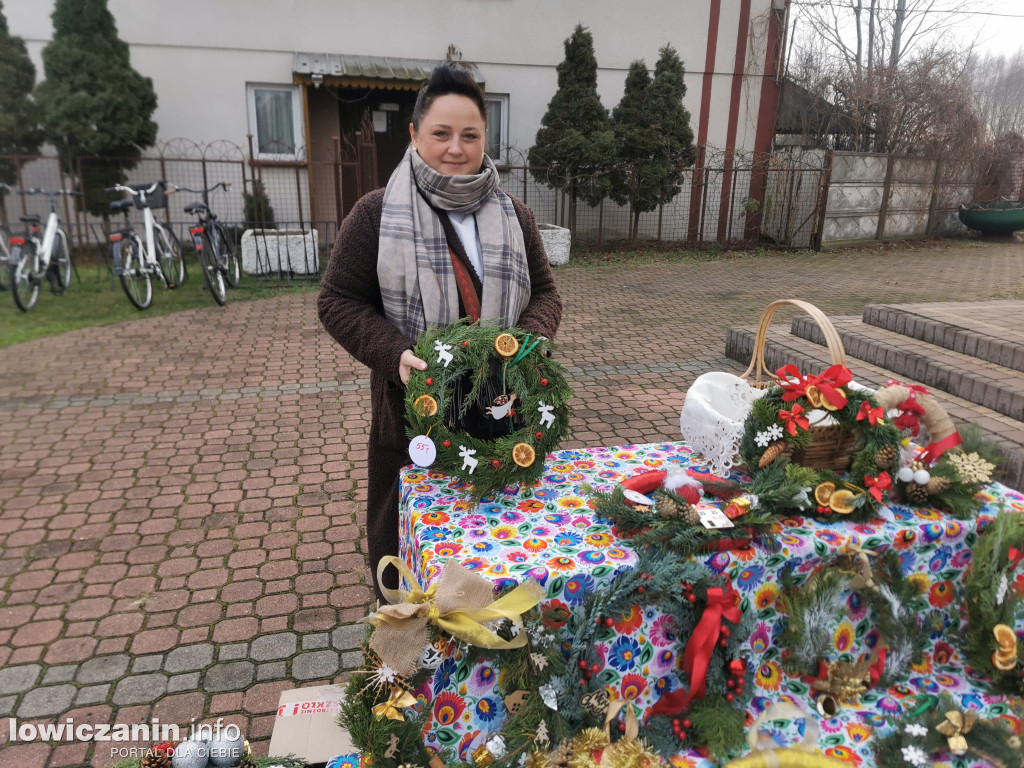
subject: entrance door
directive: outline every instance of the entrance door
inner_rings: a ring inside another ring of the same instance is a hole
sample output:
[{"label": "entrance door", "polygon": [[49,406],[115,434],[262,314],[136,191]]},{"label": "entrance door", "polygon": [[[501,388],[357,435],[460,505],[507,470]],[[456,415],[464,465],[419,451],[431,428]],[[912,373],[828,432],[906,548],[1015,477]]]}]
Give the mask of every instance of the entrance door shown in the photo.
[{"label": "entrance door", "polygon": [[410,91],[358,88],[336,88],[339,105],[339,120],[343,132],[353,133],[359,129],[364,114],[369,113],[374,129],[374,140],[376,145],[378,178],[381,184],[385,184],[403,157],[410,140],[408,127],[411,121],[417,92]]}]

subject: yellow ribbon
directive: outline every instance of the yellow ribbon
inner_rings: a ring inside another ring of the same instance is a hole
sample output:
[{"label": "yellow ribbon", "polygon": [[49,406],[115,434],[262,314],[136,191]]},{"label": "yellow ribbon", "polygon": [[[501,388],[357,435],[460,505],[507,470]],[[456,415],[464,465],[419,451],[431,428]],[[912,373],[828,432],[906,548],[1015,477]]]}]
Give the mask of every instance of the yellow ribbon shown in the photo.
[{"label": "yellow ribbon", "polygon": [[870,559],[878,556],[878,551],[863,549],[855,542],[849,541],[844,552],[853,556],[859,568],[851,580],[850,586],[854,591],[865,588],[877,590],[877,585],[875,581]]},{"label": "yellow ribbon", "polygon": [[947,738],[949,749],[954,755],[962,756],[968,752],[968,744],[965,736],[973,727],[979,718],[975,710],[969,710],[963,714],[958,711],[950,711],[946,713],[946,719],[936,727],[937,731]]},{"label": "yellow ribbon", "polygon": [[495,601],[493,597],[493,583],[456,562],[446,564],[435,584],[426,589],[419,585],[409,568],[398,557],[388,556],[380,561],[377,575],[379,584],[386,566],[394,565],[412,588],[408,592],[387,589],[381,590],[392,604],[383,606],[366,619],[378,627],[370,639],[370,646],[383,662],[401,674],[408,675],[415,671],[416,663],[428,639],[427,624],[432,624],[455,638],[480,647],[503,650],[525,646],[527,639],[524,630],[508,641],[483,624],[498,619],[508,619],[519,624],[522,614],[538,604],[547,592],[531,578]]},{"label": "yellow ribbon", "polygon": [[624,737],[626,741],[634,741],[638,738],[639,732],[639,726],[634,707],[630,701],[616,698],[610,702],[605,718],[604,731],[606,739],[611,742],[610,727],[611,723],[618,715],[625,707],[625,728]]},{"label": "yellow ribbon", "polygon": [[391,720],[404,722],[404,717],[400,709],[415,706],[417,700],[407,691],[397,686],[393,685],[389,699],[385,702],[374,706],[372,709],[373,714],[379,719],[386,717]]}]

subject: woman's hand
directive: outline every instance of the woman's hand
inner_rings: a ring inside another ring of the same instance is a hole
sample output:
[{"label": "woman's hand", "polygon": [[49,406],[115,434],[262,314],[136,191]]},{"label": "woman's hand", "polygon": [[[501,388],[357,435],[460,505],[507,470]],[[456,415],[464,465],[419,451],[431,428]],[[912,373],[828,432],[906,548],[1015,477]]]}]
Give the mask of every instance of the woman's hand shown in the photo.
[{"label": "woman's hand", "polygon": [[412,350],[407,349],[402,354],[399,363],[399,373],[401,381],[403,385],[407,384],[412,369],[423,370],[427,369],[427,363],[413,354]]}]

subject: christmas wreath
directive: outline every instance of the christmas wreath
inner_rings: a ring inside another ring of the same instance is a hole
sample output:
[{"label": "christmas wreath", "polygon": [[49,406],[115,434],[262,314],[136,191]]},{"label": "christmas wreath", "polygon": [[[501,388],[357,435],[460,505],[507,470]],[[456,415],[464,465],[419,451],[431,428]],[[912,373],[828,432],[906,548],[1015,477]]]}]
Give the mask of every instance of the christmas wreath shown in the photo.
[{"label": "christmas wreath", "polygon": [[689,685],[688,689],[664,690],[643,725],[642,742],[666,759],[686,748],[705,749],[718,758],[743,745],[745,713],[752,693],[751,671],[740,653],[751,630],[753,618],[739,610],[739,596],[724,577],[711,575],[707,568],[691,560],[657,557],[645,552],[633,569],[623,572],[609,589],[597,591],[568,618],[567,631],[573,637],[567,665],[567,695],[559,698],[560,709],[571,719],[614,725],[620,739],[636,739],[640,719],[634,701],[642,686],[617,685],[618,672],[606,666],[598,651],[606,642],[615,643],[629,622],[640,615],[644,606],[656,606],[675,624],[671,634],[686,645],[681,664]]},{"label": "christmas wreath", "polygon": [[454,562],[446,564],[435,586],[425,590],[417,586],[413,575],[397,558],[386,558],[380,570],[394,563],[413,589],[408,593],[384,590],[392,604],[381,607],[367,619],[374,626],[363,645],[367,667],[351,675],[338,723],[349,732],[353,742],[376,767],[393,768],[406,764],[420,766],[437,765],[436,755],[423,744],[429,717],[443,718],[450,703],[443,692],[432,705],[415,697],[414,692],[433,681],[435,692],[448,683],[447,658],[466,668],[484,659],[494,668],[503,691],[506,715],[500,730],[485,736],[472,752],[473,764],[460,759],[456,749],[465,745],[443,744],[440,760],[448,768],[473,765],[511,768],[535,750],[546,749],[573,733],[555,704],[556,690],[562,688],[565,662],[559,643],[546,627],[536,606],[544,591],[532,580],[494,597],[492,582]]},{"label": "christmas wreath", "polygon": [[407,434],[411,438],[410,454],[417,465],[432,467],[452,477],[472,484],[473,496],[478,499],[512,483],[531,485],[542,477],[545,454],[555,449],[568,431],[571,392],[559,364],[549,358],[549,341],[513,328],[486,327],[464,321],[425,333],[414,348],[414,354],[428,363],[427,370],[411,372],[406,393]]},{"label": "christmas wreath", "polygon": [[[883,419],[884,410],[866,390],[848,387],[853,377],[849,370],[836,364],[817,376],[805,376],[790,364],[777,372],[778,380],[763,397],[754,402],[744,425],[744,432],[739,453],[751,476],[750,492],[766,506],[775,510],[804,509],[813,516],[843,515],[853,522],[870,519],[892,487],[892,472],[899,467],[901,432]],[[841,476],[837,470],[848,463],[849,471]],[[808,494],[812,490],[817,504],[811,504]],[[818,455],[813,462],[808,459],[812,450]]]},{"label": "christmas wreath", "polygon": [[979,719],[976,710],[962,710],[954,704],[952,698],[945,694],[940,698],[929,696],[905,717],[894,721],[895,732],[875,742],[874,751],[878,765],[888,768],[924,768],[946,762],[942,757],[949,754],[974,760],[982,760],[997,768],[1019,768],[1023,765],[1020,738],[1012,735],[1000,724]]},{"label": "christmas wreath", "polygon": [[1018,585],[1011,583],[1024,558],[1024,515],[1002,513],[986,527],[973,549],[973,560],[965,579],[965,590],[968,618],[964,649],[965,658],[971,666],[992,676],[995,690],[1016,695],[1024,695],[1024,647],[1014,630],[1024,597]]},{"label": "christmas wreath", "polygon": [[[878,555],[872,567],[872,552],[856,548],[852,553],[841,555],[837,562],[823,565],[816,570],[801,584],[797,584],[791,569],[782,572],[783,591],[777,601],[778,608],[789,617],[779,644],[789,652],[783,661],[790,673],[813,677],[811,688],[827,698],[818,702],[830,717],[841,703],[853,703],[859,694],[877,685],[887,687],[905,675],[911,664],[919,659],[927,642],[927,632],[921,631],[920,618],[927,607],[919,587],[903,575],[899,556],[890,549]],[[875,619],[878,632],[872,657],[855,659],[849,653],[833,661],[824,660],[832,647],[833,630],[849,614],[848,603],[852,592],[862,604],[867,605]]]}]

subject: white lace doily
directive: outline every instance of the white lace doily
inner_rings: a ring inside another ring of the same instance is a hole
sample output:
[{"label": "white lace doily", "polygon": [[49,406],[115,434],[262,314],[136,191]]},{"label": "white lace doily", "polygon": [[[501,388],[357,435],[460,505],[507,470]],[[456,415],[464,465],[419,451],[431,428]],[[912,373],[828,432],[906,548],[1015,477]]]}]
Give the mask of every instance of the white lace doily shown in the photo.
[{"label": "white lace doily", "polygon": [[766,391],[752,387],[743,379],[725,372],[709,372],[698,377],[687,392],[680,416],[680,428],[683,438],[695,451],[703,456],[714,473],[725,477],[737,463],[737,453],[744,430],[744,423],[754,401],[764,395]]}]

